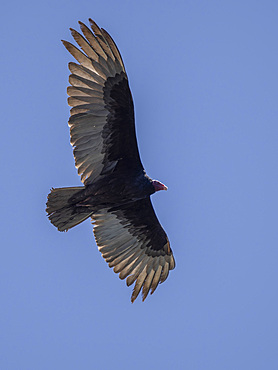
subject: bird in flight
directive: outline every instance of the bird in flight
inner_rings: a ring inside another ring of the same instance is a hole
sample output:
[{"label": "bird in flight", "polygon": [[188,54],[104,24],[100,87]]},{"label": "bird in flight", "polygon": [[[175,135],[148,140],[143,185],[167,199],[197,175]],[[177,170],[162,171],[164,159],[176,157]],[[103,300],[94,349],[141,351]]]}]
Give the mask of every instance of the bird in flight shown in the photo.
[{"label": "bird in flight", "polygon": [[79,48],[66,41],[61,41],[78,63],[69,62],[70,73],[69,80],[70,85],[67,90],[71,116],[68,122],[70,129],[70,141],[73,148],[75,164],[84,186],[76,187],[53,188],[48,196],[46,209],[50,222],[60,231],[66,231],[90,217],[92,219],[94,236],[100,252],[108,264],[121,279],[125,279],[128,286],[135,283],[131,298],[132,303],[141,291],[144,302],[149,292],[153,293],[159,284],[166,280],[170,270],[174,269],[175,262],[168,238],[157,218],[149,196],[160,190],[167,190],[167,186],[156,180],[152,180],[146,173],[141,162],[136,139],[133,101],[124,64],[117,46],[106,30],[100,29],[93,20],[89,19],[91,29],[79,21],[82,34],[70,28],[71,33]]}]

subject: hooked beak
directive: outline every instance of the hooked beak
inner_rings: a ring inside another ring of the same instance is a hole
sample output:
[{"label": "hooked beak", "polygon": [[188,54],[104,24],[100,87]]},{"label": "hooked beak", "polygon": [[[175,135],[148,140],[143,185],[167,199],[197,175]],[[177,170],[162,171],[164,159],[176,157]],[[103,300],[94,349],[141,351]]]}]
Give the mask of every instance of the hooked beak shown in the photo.
[{"label": "hooked beak", "polygon": [[156,180],[152,180],[154,181],[152,182],[155,189],[155,191],[163,190],[167,190],[168,188],[167,186],[160,182]]}]

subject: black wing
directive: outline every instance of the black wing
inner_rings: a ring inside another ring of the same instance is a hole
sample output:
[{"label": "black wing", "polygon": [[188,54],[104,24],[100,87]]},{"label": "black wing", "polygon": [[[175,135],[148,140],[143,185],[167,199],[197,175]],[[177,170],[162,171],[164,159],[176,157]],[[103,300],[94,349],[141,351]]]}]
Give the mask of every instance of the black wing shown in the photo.
[{"label": "black wing", "polygon": [[76,31],[71,29],[72,36],[83,51],[81,51],[69,42],[63,41],[64,45],[79,63],[69,63],[70,74],[69,81],[72,86],[68,87],[69,105],[73,107],[69,121],[71,140],[74,151],[75,164],[81,177],[82,182],[87,185],[112,172],[118,171],[130,173],[130,171],[144,171],[140,158],[136,139],[133,102],[124,65],[116,44],[105,30],[101,29],[90,18],[91,30],[79,21],[84,37]]},{"label": "black wing", "polygon": [[94,225],[94,232],[97,244],[102,255],[110,267],[114,267],[114,272],[119,273],[119,277],[126,280],[127,285],[129,286],[136,282],[133,290],[131,301],[135,300],[142,288],[142,296],[144,301],[151,288],[151,294],[154,292],[158,284],[164,282],[168,276],[169,271],[175,268],[175,262],[166,233],[161,226],[156,216],[149,197],[129,204],[108,209],[102,209],[93,215]]}]

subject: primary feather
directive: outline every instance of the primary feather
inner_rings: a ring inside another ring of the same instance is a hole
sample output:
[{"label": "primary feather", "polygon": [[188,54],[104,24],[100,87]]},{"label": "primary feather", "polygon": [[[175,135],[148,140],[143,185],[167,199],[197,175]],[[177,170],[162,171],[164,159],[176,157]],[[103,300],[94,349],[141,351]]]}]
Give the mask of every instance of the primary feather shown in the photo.
[{"label": "primary feather", "polygon": [[109,34],[90,19],[91,31],[84,23],[79,22],[83,35],[72,29],[71,34],[81,49],[64,40],[63,44],[79,64],[70,62],[69,66],[70,72],[68,92],[68,103],[72,107],[69,121],[71,142],[77,169],[84,186],[80,187],[52,189],[48,197],[46,212],[51,222],[61,231],[67,230],[88,218],[92,218],[95,238],[99,249],[106,261],[122,279],[126,279],[127,285],[135,284],[131,299],[132,303],[141,291],[144,301],[150,291],[154,292],[158,284],[165,281],[170,270],[174,269],[175,263],[168,239],[156,216],[150,200],[150,195],[159,190],[168,188],[157,180],[151,180],[146,174],[140,159],[136,138],[133,102],[124,65],[119,50]]}]

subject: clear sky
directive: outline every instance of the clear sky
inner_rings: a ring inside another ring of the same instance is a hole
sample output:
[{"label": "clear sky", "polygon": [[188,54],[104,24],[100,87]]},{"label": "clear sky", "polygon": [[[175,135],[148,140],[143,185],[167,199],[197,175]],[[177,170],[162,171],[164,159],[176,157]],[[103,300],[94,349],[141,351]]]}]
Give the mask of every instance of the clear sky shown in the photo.
[{"label": "clear sky", "polygon": [[[0,340],[0,368],[4,370],[87,369],[103,369],[276,370],[278,366],[278,321],[277,317],[278,245],[277,211],[278,207],[278,48],[278,1],[121,1],[50,0],[45,2],[31,1],[6,1],[1,6],[1,177]],[[167,280],[143,303],[138,299],[134,304],[130,303],[131,290],[108,267],[97,249],[89,220],[66,233],[59,233],[49,222],[45,213],[46,196],[51,187],[76,186],[81,184],[75,168],[69,139],[67,95],[68,75],[67,63],[72,59],[61,43],[61,39],[71,40],[69,27],[78,28],[78,19],[86,23],[89,16],[110,33],[117,43],[125,63],[135,104],[137,133],[142,161],[149,175],[165,183],[170,189],[152,196],[157,214],[169,237],[177,264]]]}]

